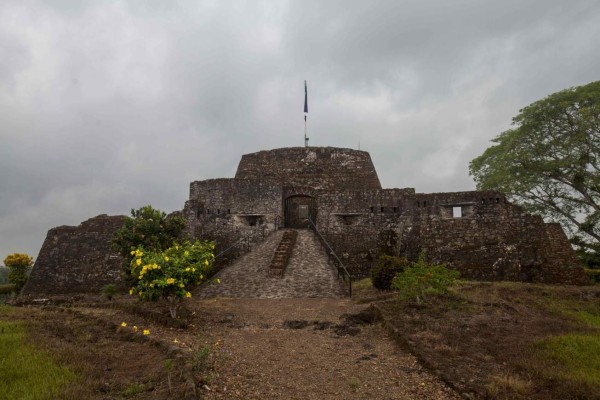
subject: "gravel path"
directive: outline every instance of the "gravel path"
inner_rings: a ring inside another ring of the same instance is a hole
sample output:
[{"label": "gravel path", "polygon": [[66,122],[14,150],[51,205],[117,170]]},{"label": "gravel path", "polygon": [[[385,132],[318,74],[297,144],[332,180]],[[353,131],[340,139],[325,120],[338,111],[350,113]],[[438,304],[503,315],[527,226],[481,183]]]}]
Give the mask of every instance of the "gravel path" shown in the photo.
[{"label": "gravel path", "polygon": [[[219,377],[204,392],[205,399],[459,399],[460,397],[420,365],[414,357],[401,350],[389,339],[378,324],[361,326],[355,335],[338,335],[333,328],[317,329],[341,323],[339,316],[344,313],[357,312],[366,306],[353,303],[350,299],[229,299],[197,300],[196,306],[203,310],[211,322],[207,327],[213,341],[218,342],[216,368]],[[301,329],[291,329],[286,326],[285,321],[307,321],[310,325]]]},{"label": "gravel path", "polygon": [[221,280],[221,284],[211,284],[205,285],[197,290],[193,295],[203,298],[218,297],[277,298],[304,298],[319,297],[332,298],[343,297],[345,294],[332,268],[328,265],[326,254],[311,230],[298,230],[298,237],[288,266],[283,277],[277,277],[269,276],[268,268],[275,250],[280,241],[283,234],[282,230],[272,234],[263,242],[215,276]]}]

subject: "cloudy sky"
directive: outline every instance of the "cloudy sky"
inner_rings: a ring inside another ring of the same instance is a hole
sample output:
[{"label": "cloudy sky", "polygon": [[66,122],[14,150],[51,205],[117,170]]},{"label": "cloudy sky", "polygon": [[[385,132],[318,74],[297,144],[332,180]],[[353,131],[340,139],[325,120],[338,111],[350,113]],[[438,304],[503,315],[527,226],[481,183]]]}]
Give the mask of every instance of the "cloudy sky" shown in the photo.
[{"label": "cloudy sky", "polygon": [[147,203],[169,212],[183,208],[191,180],[233,176],[241,155],[265,149],[303,145],[303,81],[308,80],[310,144],[369,150],[384,187],[414,187],[419,192],[473,190],[474,184],[468,173],[468,163],[488,146],[491,139],[506,129],[521,107],[559,90],[600,79],[600,1],[524,0],[256,1],[161,1],[4,0],[0,2],[0,261],[11,252],[27,252],[36,257],[48,229],[60,225],[75,225],[99,213],[124,214]]}]

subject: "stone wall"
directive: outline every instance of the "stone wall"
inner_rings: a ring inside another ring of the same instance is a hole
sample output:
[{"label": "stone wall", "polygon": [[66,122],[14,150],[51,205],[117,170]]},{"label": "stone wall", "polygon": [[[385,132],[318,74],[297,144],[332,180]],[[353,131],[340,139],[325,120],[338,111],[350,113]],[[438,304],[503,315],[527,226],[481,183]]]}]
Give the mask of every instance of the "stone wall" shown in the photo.
[{"label": "stone wall", "polygon": [[33,295],[79,293],[99,293],[104,286],[111,283],[118,284],[122,282],[121,270],[122,266],[122,259],[112,248],[110,243],[115,231],[123,225],[125,216],[114,216],[100,215],[84,222],[77,226],[60,226],[49,230],[33,268],[28,281],[21,292],[23,296]]},{"label": "stone wall", "polygon": [[322,193],[318,198],[319,208],[318,227],[355,277],[367,276],[379,255],[386,253],[416,259],[421,251],[425,251],[429,260],[445,263],[460,271],[464,278],[484,280],[513,280],[534,282],[583,284],[587,282],[584,272],[560,225],[544,223],[540,217],[528,214],[520,207],[508,203],[504,195],[493,191],[417,194],[410,190],[389,189],[359,193],[337,192]]},{"label": "stone wall", "polygon": [[286,186],[309,186],[315,189],[338,190],[362,190],[381,189],[381,185],[369,154],[363,151],[349,149],[328,147],[291,147],[254,153],[243,155],[234,178],[243,179],[256,179],[271,180]]},{"label": "stone wall", "polygon": [[186,235],[194,239],[215,241],[215,254],[219,254],[237,244],[237,247],[227,254],[225,258],[234,258],[240,254],[240,249],[249,247],[261,241],[282,224],[282,189],[280,185],[271,181],[236,179],[210,179],[210,180],[191,182],[190,187],[190,200],[187,201],[181,214],[187,222]]}]

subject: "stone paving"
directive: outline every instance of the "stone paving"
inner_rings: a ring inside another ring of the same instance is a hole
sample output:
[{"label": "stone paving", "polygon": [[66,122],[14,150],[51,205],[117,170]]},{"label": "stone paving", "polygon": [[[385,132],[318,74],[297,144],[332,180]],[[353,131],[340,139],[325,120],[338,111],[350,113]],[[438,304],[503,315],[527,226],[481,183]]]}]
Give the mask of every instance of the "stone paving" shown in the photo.
[{"label": "stone paving", "polygon": [[196,290],[195,296],[202,298],[219,297],[276,298],[338,298],[346,295],[338,280],[333,268],[328,265],[326,253],[321,247],[313,232],[309,230],[298,230],[298,237],[288,266],[283,277],[275,277],[269,276],[269,266],[275,250],[281,239],[284,231],[280,230],[272,234],[252,250],[218,273],[215,277],[221,280],[221,284],[206,284]]}]

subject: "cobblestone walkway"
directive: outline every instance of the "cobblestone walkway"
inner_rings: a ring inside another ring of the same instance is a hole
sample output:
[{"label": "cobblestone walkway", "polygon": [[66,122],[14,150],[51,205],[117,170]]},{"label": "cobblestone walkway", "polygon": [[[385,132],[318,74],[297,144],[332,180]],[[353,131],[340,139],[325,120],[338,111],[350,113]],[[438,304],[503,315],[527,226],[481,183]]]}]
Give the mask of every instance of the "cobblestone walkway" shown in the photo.
[{"label": "cobblestone walkway", "polygon": [[195,296],[202,298],[219,297],[279,298],[294,298],[311,297],[332,298],[341,297],[345,295],[332,268],[327,264],[327,257],[313,233],[308,230],[299,230],[297,240],[288,266],[283,277],[271,277],[268,273],[268,269],[275,250],[284,232],[279,231],[272,234],[262,243],[257,246],[251,251],[217,274],[221,284],[209,284],[197,289]]}]

